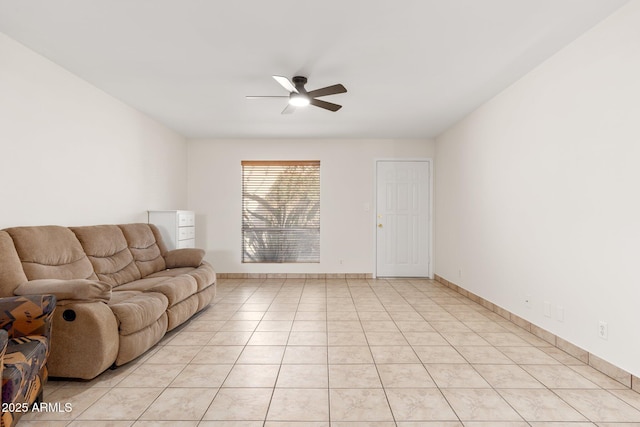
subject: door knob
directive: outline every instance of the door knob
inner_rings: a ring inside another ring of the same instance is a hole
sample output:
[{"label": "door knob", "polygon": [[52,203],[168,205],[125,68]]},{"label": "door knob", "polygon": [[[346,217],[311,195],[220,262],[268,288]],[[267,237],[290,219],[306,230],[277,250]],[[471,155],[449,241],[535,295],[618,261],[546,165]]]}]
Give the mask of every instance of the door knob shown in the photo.
[{"label": "door knob", "polygon": [[383,225],[379,223],[378,226],[378,228],[382,228],[383,226]]}]

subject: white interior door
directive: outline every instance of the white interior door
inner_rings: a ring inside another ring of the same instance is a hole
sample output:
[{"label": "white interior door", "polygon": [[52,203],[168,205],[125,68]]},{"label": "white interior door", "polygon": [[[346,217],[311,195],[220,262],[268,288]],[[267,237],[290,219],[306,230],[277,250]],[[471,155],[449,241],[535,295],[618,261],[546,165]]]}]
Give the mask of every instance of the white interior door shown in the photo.
[{"label": "white interior door", "polygon": [[376,165],[377,184],[376,213],[376,255],[377,261],[376,276],[381,277],[430,277],[430,161],[378,161]]}]

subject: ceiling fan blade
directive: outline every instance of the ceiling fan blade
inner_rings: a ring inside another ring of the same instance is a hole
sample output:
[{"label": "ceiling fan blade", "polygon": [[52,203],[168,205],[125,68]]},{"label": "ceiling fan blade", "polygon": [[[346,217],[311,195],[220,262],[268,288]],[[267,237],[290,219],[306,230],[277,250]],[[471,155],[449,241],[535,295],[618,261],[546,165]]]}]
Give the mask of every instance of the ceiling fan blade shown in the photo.
[{"label": "ceiling fan blade", "polygon": [[289,96],[288,96],[282,95],[284,96],[246,96],[246,99],[256,99],[273,98],[289,98]]},{"label": "ceiling fan blade", "polygon": [[319,97],[347,92],[346,88],[341,84],[337,84],[323,88],[314,90],[307,93],[311,98]]},{"label": "ceiling fan blade", "polygon": [[281,114],[291,114],[295,112],[297,108],[296,106],[289,104],[287,104],[287,105],[283,111],[282,110]]},{"label": "ceiling fan blade", "polygon": [[310,104],[321,108],[329,110],[334,112],[339,110],[343,106],[336,104],[317,99],[310,99]]},{"label": "ceiling fan blade", "polygon": [[288,78],[281,76],[274,76],[276,75],[272,76],[275,80],[289,92],[293,92],[298,93],[298,91],[293,84]]}]

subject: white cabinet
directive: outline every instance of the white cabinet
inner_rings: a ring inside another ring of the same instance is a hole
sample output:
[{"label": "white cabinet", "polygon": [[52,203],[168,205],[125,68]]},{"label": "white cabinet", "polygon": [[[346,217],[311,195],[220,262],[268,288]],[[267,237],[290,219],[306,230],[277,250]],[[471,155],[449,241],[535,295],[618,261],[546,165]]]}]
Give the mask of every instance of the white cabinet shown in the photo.
[{"label": "white cabinet", "polygon": [[195,215],[193,211],[175,210],[170,211],[148,211],[148,222],[157,226],[161,233],[168,250],[183,248],[191,248],[195,247]]}]

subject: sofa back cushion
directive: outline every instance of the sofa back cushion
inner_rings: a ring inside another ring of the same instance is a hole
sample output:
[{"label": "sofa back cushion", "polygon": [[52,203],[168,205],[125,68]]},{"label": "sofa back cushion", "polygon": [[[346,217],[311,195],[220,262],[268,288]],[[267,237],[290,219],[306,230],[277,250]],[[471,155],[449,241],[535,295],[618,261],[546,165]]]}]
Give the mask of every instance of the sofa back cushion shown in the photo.
[{"label": "sofa back cushion", "polygon": [[22,265],[23,270],[28,280],[45,279],[97,279],[92,266],[75,234],[69,228],[58,226],[34,226],[30,227],[18,227],[6,229],[7,233],[11,236]]},{"label": "sofa back cushion", "polygon": [[122,231],[117,225],[99,225],[95,226],[71,227],[88,257],[99,280],[107,283],[114,287],[140,279],[141,275]]},{"label": "sofa back cushion", "polygon": [[23,271],[21,262],[16,251],[13,241],[7,232],[0,230],[0,297],[13,296],[15,288],[22,283],[26,282],[27,278]]},{"label": "sofa back cushion", "polygon": [[163,240],[162,234],[157,226],[153,224],[148,224],[153,234],[160,251],[164,258],[168,250]]},{"label": "sofa back cushion", "polygon": [[119,225],[127,242],[129,249],[142,276],[145,277],[156,272],[166,269],[166,265],[151,225],[142,223],[130,224]]}]

